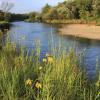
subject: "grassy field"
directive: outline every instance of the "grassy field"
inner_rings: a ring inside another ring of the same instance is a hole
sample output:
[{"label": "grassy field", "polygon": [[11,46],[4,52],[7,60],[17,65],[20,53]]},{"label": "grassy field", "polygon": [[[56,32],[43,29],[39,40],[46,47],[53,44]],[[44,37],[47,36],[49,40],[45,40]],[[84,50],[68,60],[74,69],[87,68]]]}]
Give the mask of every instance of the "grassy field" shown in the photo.
[{"label": "grassy field", "polygon": [[68,54],[62,53],[60,56],[56,57],[47,53],[43,59],[42,60],[41,62],[39,59],[40,53],[39,49],[35,50],[37,51],[37,55],[35,56],[33,51],[30,57],[27,52],[25,55],[22,48],[20,53],[17,53],[16,50],[16,45],[10,45],[8,42],[0,51],[0,100],[100,100],[100,76],[98,72],[98,80],[97,80],[94,82],[89,82],[86,78],[86,74],[83,70],[82,72],[81,66],[78,65],[78,59],[77,55],[75,55],[73,51],[70,51]]}]

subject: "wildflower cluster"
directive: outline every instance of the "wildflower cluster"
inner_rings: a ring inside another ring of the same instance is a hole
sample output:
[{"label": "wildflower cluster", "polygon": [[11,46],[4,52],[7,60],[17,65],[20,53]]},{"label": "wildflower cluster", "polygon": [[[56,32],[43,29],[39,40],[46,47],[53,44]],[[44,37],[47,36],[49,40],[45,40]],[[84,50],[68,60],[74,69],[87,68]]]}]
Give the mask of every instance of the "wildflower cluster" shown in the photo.
[{"label": "wildflower cluster", "polygon": [[49,54],[47,54],[46,54],[44,59],[43,57],[43,62],[46,63],[53,63],[54,61],[53,57]]},{"label": "wildflower cluster", "polygon": [[25,83],[27,86],[30,86],[37,89],[41,89],[42,87],[42,85],[40,81],[38,80],[37,79],[34,83],[33,80],[29,79],[27,79]]},{"label": "wildflower cluster", "polygon": [[32,84],[33,80],[29,79],[27,79],[25,83],[26,83],[26,85],[32,86]]},{"label": "wildflower cluster", "polygon": [[38,89],[41,89],[42,88],[42,84],[38,81],[35,83],[35,87]]}]

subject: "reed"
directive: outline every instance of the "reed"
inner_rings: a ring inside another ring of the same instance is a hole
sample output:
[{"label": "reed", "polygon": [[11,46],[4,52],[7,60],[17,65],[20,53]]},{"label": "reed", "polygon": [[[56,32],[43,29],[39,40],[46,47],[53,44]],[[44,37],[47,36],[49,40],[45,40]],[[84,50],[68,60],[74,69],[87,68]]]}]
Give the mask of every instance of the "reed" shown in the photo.
[{"label": "reed", "polygon": [[52,55],[48,54],[45,55],[42,61],[39,60],[40,53],[39,50],[41,50],[37,48],[37,54],[39,55],[34,56],[34,50],[29,56],[28,52],[25,54],[23,49],[21,49],[19,54],[16,49],[16,45],[10,45],[8,42],[0,51],[0,100],[99,100],[100,96],[100,75],[98,75],[99,79],[98,77],[97,81],[90,83],[86,78],[86,73],[82,71],[81,66],[80,67],[78,63],[78,59],[77,55],[75,55],[73,51],[70,51],[70,52],[66,54],[62,52],[62,54],[61,55],[56,57]]}]

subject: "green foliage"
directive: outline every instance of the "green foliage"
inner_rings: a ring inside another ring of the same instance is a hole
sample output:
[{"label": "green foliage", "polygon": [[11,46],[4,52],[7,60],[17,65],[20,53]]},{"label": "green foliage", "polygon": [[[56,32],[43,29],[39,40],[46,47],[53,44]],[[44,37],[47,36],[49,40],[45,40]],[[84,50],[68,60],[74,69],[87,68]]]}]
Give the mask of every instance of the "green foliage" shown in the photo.
[{"label": "green foliage", "polygon": [[[88,23],[92,20],[90,19],[94,19],[93,22],[94,20],[97,25],[97,21],[96,20],[100,18],[100,0],[69,0],[58,4],[57,6],[53,6],[53,7],[47,4],[43,7],[41,13],[33,12],[32,12],[28,14],[27,15],[26,19],[27,19],[26,21],[32,22],[36,21],[47,22],[51,22],[49,23],[56,21],[54,20],[58,20],[58,22],[57,23],[62,21],[63,24],[63,20],[71,20],[69,19],[74,20],[74,19],[76,20],[80,20],[86,22],[84,23]],[[13,18],[17,18],[16,16]],[[11,19],[13,19],[12,16]],[[20,14],[19,16],[21,16]]]},{"label": "green foliage", "polygon": [[9,22],[11,18],[11,14],[9,13],[5,13],[4,16],[6,22]]},{"label": "green foliage", "polygon": [[100,17],[100,0],[96,0],[95,3],[94,8],[97,16]]},{"label": "green foliage", "polygon": [[1,14],[0,12],[0,21],[10,22],[15,21],[22,21],[26,19],[28,19],[28,15],[26,14],[18,14],[10,13],[6,13],[2,12]]},{"label": "green foliage", "polygon": [[28,22],[33,22],[38,21],[42,22],[42,14],[36,12],[32,12],[28,14],[27,15],[27,19],[24,20]]},{"label": "green foliage", "polygon": [[[7,11],[13,7],[11,6],[13,5],[9,4],[10,5],[6,4],[5,10],[1,11],[0,12],[0,21],[9,21],[24,20],[31,22],[38,21],[42,21],[47,22],[49,21],[46,20],[50,20],[51,21],[48,22],[52,22],[51,20],[58,20],[59,23],[61,20],[78,19],[83,20],[87,23],[88,23],[92,20],[90,19],[95,19],[95,23],[97,23],[96,20],[100,18],[100,0],[68,0],[66,1],[65,1],[61,3],[60,3],[56,6],[53,7],[47,4],[43,7],[41,13],[33,12],[32,12],[28,14],[11,14],[7,12]],[[6,10],[6,12],[4,11]],[[4,7],[3,8],[4,10]]]},{"label": "green foliage", "polygon": [[56,9],[57,8],[51,8],[48,13],[44,15],[44,19],[49,20],[47,19],[51,20],[54,19],[58,19],[58,13]]},{"label": "green foliage", "polygon": [[47,4],[42,8],[42,14],[44,14],[48,13],[48,12],[51,8],[51,6]]},{"label": "green foliage", "polygon": [[10,21],[23,21],[27,19],[28,19],[28,14],[17,14],[11,13]]},{"label": "green foliage", "polygon": [[59,3],[57,6],[53,7],[49,6],[51,5],[46,4],[44,8],[43,8],[41,13],[42,17],[42,18],[44,21],[51,20],[59,20],[57,21],[61,20],[76,19],[85,20],[87,24],[89,22],[91,18],[98,19],[100,16],[100,0],[70,0],[68,1],[64,1],[63,3]]},{"label": "green foliage", "polygon": [[29,21],[31,22],[36,20],[36,17],[37,13],[35,12],[31,12],[33,13],[29,13]]},{"label": "green foliage", "polygon": [[0,12],[0,21],[3,21],[4,19],[4,14],[1,10]]}]

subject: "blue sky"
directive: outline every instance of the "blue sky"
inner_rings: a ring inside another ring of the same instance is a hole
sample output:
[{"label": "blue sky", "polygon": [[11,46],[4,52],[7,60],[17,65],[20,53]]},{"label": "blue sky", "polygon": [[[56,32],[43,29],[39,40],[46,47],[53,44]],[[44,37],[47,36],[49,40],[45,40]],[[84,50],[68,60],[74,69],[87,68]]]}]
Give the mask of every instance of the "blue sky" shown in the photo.
[{"label": "blue sky", "polygon": [[11,12],[18,13],[25,13],[33,11],[40,11],[43,6],[47,3],[53,6],[54,5],[55,5],[59,2],[65,1],[63,0],[0,0],[0,1],[4,1],[13,2],[14,3],[14,7],[11,9]]}]

